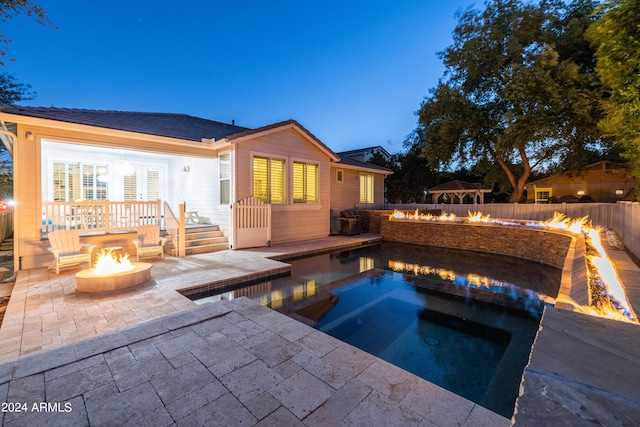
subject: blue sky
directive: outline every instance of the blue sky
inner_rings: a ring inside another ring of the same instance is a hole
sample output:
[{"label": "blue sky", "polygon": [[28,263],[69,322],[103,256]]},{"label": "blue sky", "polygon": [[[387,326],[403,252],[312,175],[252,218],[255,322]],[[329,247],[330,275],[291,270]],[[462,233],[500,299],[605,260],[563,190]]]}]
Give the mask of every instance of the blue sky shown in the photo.
[{"label": "blue sky", "polygon": [[12,74],[21,82],[32,85],[38,96],[24,105],[133,111],[183,113],[253,128],[294,118],[336,152],[380,144],[392,153],[401,150],[403,140],[416,126],[415,112],[423,99],[443,75],[444,68],[436,53],[451,45],[451,34],[457,22],[455,13],[475,4],[466,0],[335,1],[331,0],[205,1],[36,0],[58,29],[40,26],[26,17],[20,15],[4,24],[1,31],[14,41],[8,48],[8,56],[16,59],[0,71]]}]

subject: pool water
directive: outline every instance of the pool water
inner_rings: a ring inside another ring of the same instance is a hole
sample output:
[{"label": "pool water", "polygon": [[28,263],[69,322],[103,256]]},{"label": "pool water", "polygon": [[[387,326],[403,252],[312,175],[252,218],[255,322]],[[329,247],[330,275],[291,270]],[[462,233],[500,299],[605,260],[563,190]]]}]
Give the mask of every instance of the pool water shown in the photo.
[{"label": "pool water", "polygon": [[288,315],[507,417],[511,417],[521,378],[538,326],[543,304],[558,293],[561,272],[557,269],[530,262],[477,253],[384,242],[379,245],[288,261],[292,266],[291,275],[227,291],[224,295],[209,296],[201,300],[248,296],[263,304]]}]

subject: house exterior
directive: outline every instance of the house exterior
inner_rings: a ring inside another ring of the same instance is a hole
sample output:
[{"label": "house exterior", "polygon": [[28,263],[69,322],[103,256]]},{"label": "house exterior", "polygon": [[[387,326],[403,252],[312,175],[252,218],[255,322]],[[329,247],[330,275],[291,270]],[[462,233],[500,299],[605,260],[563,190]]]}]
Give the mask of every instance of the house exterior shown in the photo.
[{"label": "house exterior", "polygon": [[364,148],[346,151],[340,152],[339,155],[342,158],[350,158],[362,162],[367,162],[376,155],[380,155],[387,161],[391,161],[391,154],[386,151],[383,147],[379,146],[373,146]]},{"label": "house exterior", "polygon": [[339,162],[331,164],[332,173],[331,182],[331,232],[336,235],[340,227],[339,217],[341,211],[353,209],[382,209],[385,204],[385,192],[384,181],[387,175],[393,174],[391,170],[371,163],[366,163],[339,153],[340,158]]},{"label": "house exterior", "polygon": [[[233,213],[236,209],[236,202],[250,198],[270,207],[270,241],[276,243],[329,236],[332,193],[339,156],[296,121],[290,120],[253,129],[185,115],[53,108],[2,106],[0,110],[1,139],[13,155],[15,214],[14,234],[16,270],[46,266],[51,260],[46,232],[56,229],[80,229],[83,242],[96,243],[99,247],[122,246],[127,250],[134,236],[136,224],[153,223],[167,227],[184,205],[189,218],[217,225],[228,239],[230,248],[235,248],[238,225]],[[345,178],[356,169],[345,166]],[[374,179],[372,184],[381,186],[383,181]],[[348,203],[352,206],[360,202],[358,198]],[[341,187],[345,189],[360,185],[352,184]],[[365,164],[358,171],[367,171]]]},{"label": "house exterior", "polygon": [[580,200],[580,199],[604,203],[621,201],[635,189],[635,180],[627,171],[624,165],[608,161],[601,161],[586,166],[581,174],[573,174],[565,173],[530,182],[526,185],[528,203],[549,203],[557,199]]}]

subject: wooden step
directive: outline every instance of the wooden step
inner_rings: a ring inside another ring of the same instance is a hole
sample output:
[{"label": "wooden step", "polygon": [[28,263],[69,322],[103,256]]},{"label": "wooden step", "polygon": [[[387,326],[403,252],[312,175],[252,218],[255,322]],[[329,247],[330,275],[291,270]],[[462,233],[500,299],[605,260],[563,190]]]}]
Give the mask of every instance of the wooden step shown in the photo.
[{"label": "wooden step", "polygon": [[[189,225],[185,230],[185,254],[188,255],[206,253],[229,249],[229,244],[227,238],[217,225]],[[166,251],[173,256],[177,256],[178,247],[173,242],[169,241],[166,245]]]},{"label": "wooden step", "polygon": [[186,247],[185,250],[186,254],[189,255],[205,253],[215,252],[229,249],[229,245],[227,241],[226,243],[221,243],[204,245],[192,247]]},{"label": "wooden step", "polygon": [[187,232],[185,237],[186,237],[185,241],[198,240],[206,238],[218,238],[223,237],[226,239],[223,232],[221,231],[209,231],[205,232],[197,232],[193,233]]},{"label": "wooden step", "polygon": [[209,236],[204,236],[197,239],[187,239],[185,242],[185,247],[187,248],[199,246],[204,246],[214,244],[219,244],[224,243],[228,244],[228,241],[226,237],[222,236],[213,237]]}]

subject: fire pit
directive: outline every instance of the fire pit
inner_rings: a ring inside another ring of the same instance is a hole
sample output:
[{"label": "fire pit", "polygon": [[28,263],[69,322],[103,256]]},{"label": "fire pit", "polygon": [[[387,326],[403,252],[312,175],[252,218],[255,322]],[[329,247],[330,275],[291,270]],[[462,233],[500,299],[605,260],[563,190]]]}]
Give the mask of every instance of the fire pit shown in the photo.
[{"label": "fire pit", "polygon": [[132,287],[146,282],[151,279],[151,264],[145,263],[129,262],[128,255],[120,256],[118,260],[111,251],[103,251],[99,256],[95,268],[83,270],[76,274],[76,290],[83,292],[99,292],[110,291]]}]

